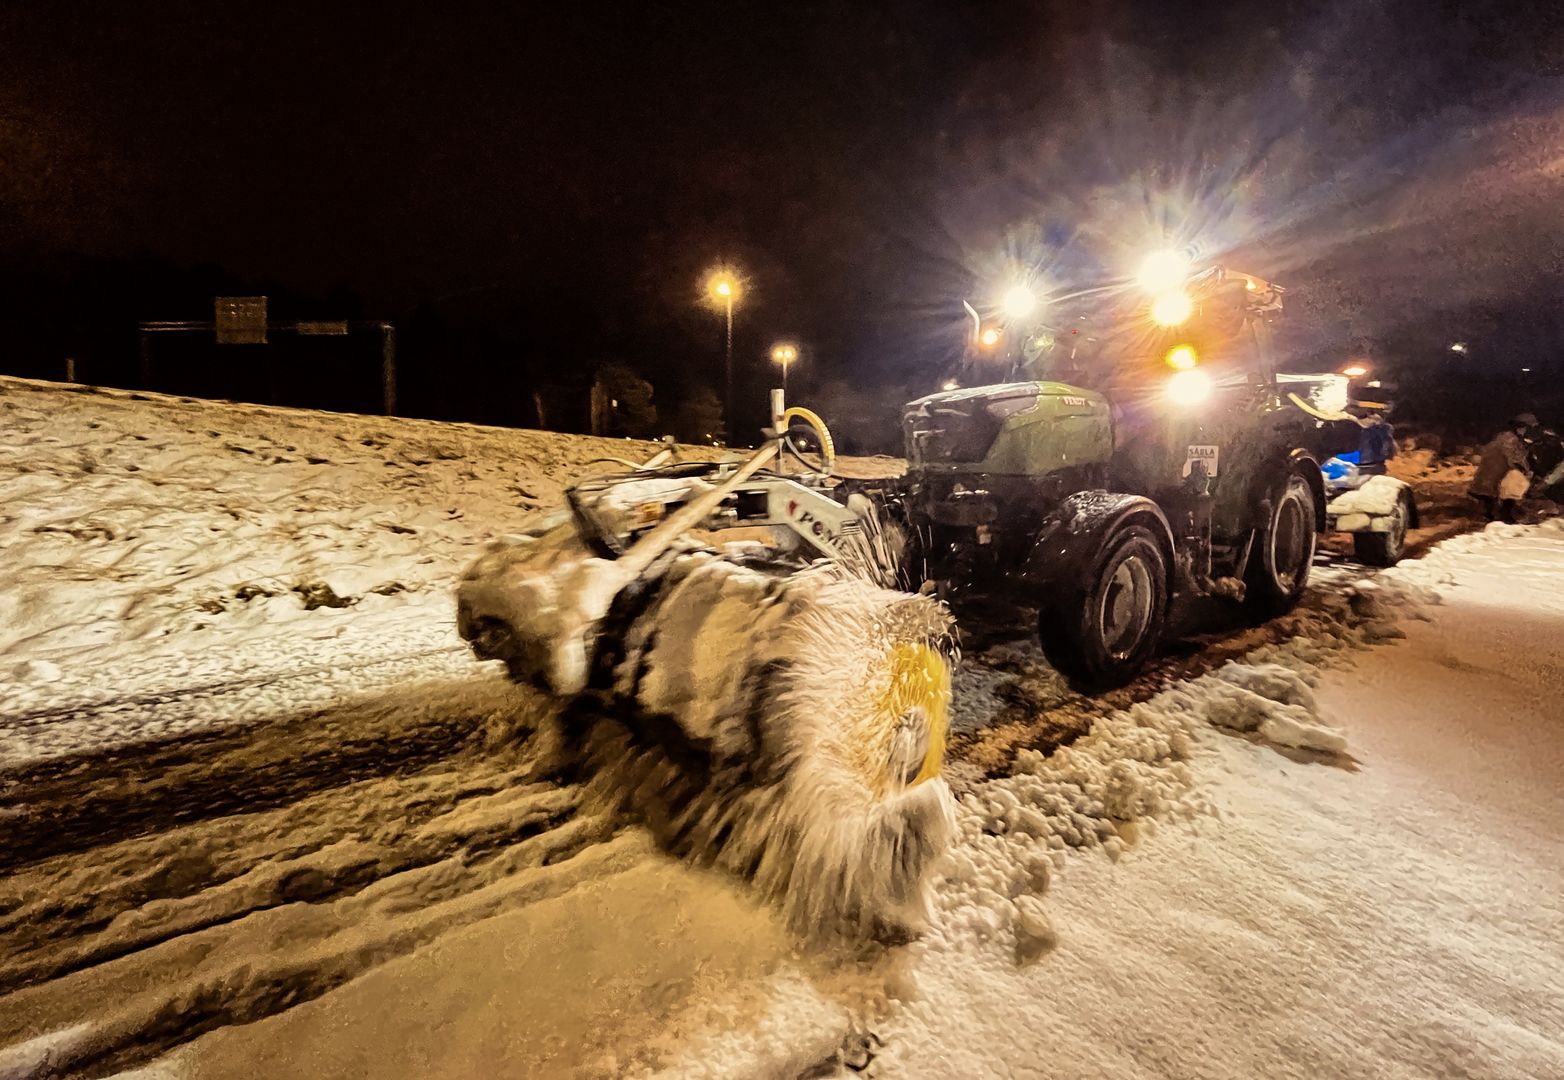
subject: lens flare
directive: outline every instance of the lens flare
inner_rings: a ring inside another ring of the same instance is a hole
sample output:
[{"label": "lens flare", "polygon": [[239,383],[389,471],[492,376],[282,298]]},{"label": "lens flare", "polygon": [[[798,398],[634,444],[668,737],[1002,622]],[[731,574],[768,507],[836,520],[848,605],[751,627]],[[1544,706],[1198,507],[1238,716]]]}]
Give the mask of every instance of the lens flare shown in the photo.
[{"label": "lens flare", "polygon": [[1004,314],[1010,319],[1023,319],[1031,315],[1037,308],[1038,298],[1027,285],[1018,283],[1004,293],[1001,304]]},{"label": "lens flare", "polygon": [[980,344],[986,348],[992,348],[998,344],[1001,336],[1000,331],[996,328],[990,327],[983,330],[979,338]]},{"label": "lens flare", "polygon": [[1169,350],[1165,357],[1165,361],[1168,366],[1181,371],[1192,369],[1198,364],[1198,355],[1194,347],[1188,344],[1180,344]]},{"label": "lens flare", "polygon": [[1191,369],[1178,372],[1169,379],[1166,390],[1169,399],[1175,404],[1182,407],[1190,407],[1198,405],[1207,400],[1213,392],[1213,385],[1210,379],[1204,372],[1197,369]]},{"label": "lens flare", "polygon": [[1141,263],[1138,275],[1138,281],[1142,289],[1153,296],[1180,289],[1184,284],[1191,268],[1190,260],[1182,253],[1171,249],[1150,253]]},{"label": "lens flare", "polygon": [[1193,302],[1189,295],[1181,289],[1160,293],[1153,302],[1151,310],[1152,319],[1158,324],[1164,326],[1178,326],[1188,320],[1193,310]]}]

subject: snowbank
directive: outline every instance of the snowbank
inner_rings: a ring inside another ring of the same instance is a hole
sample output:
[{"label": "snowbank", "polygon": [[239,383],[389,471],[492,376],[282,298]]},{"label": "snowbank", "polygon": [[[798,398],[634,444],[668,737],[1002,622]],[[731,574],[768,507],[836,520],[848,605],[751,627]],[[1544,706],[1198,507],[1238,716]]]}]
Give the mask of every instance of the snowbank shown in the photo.
[{"label": "snowbank", "polygon": [[255,721],[284,710],[305,711],[357,690],[472,671],[472,660],[453,630],[452,585],[487,540],[519,529],[539,508],[557,506],[562,487],[603,457],[649,457],[651,444],[548,433],[251,406],[0,378],[0,580],[0,724],[7,726],[0,766]]}]

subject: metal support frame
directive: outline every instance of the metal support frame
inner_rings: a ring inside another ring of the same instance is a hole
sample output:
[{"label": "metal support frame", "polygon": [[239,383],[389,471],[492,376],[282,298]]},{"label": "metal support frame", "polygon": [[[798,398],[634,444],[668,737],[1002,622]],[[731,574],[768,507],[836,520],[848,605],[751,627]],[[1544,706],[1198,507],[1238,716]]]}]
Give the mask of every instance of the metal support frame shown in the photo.
[{"label": "metal support frame", "polygon": [[[381,335],[381,391],[383,414],[395,415],[397,403],[396,331],[393,323],[386,321],[342,320],[343,324],[351,328],[377,330]],[[139,373],[142,386],[149,389],[152,367],[148,335],[154,333],[183,332],[216,332],[215,321],[202,321],[146,321],[138,323]],[[267,330],[295,332],[303,336],[315,336],[302,328],[318,324],[307,320],[292,322],[267,324]]]}]

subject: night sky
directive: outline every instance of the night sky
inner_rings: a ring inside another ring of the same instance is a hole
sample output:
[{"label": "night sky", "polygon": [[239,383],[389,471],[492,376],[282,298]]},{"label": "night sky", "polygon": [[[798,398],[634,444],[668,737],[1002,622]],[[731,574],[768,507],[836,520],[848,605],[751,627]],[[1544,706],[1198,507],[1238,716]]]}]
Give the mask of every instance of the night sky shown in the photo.
[{"label": "night sky", "polygon": [[[0,15],[0,254],[9,341],[0,370],[55,378],[71,353],[93,380],[134,383],[137,319],[208,318],[213,291],[269,292],[276,316],[392,318],[402,336],[408,413],[531,424],[530,391],[617,361],[651,379],[665,408],[718,375],[721,322],[699,302],[701,269],[724,260],[746,274],[736,346],[757,401],[771,341],[786,335],[804,344],[797,389],[849,417],[920,391],[961,346],[961,298],[984,300],[1018,267],[1060,292],[1130,274],[1138,255],[1167,239],[1290,286],[1288,355],[1301,364],[1367,351],[1394,367],[1447,366],[1447,341],[1468,338],[1494,368],[1556,378],[1564,332],[1564,31],[1557,3],[1061,3],[721,4],[532,5],[135,5],[8,5]],[[175,359],[158,358],[154,388],[356,407],[329,387],[360,372],[277,361],[267,382],[193,387]]]}]

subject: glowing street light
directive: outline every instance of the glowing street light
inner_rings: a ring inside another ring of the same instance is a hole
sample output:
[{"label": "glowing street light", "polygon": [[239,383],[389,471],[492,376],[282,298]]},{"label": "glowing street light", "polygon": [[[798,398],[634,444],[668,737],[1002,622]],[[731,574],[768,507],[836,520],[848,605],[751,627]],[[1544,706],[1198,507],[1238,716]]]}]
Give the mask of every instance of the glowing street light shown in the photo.
[{"label": "glowing street light", "polygon": [[1368,374],[1369,368],[1361,363],[1355,362],[1346,366],[1341,370],[1341,374],[1349,378],[1360,378]]},{"label": "glowing street light", "polygon": [[733,308],[741,293],[741,284],[736,274],[726,268],[718,267],[709,272],[706,278],[706,291],[711,300],[724,312],[726,333],[725,342],[725,381],[724,414],[730,439],[734,431],[733,400]]},{"label": "glowing street light", "polygon": [[796,345],[788,342],[783,342],[775,345],[771,351],[771,360],[781,365],[782,372],[784,397],[786,392],[788,371],[791,364],[799,358],[799,350]]},{"label": "glowing street light", "polygon": [[1025,319],[1035,311],[1038,305],[1038,297],[1025,283],[1017,283],[1005,291],[1001,300],[1001,308],[1006,317],[1013,320]]},{"label": "glowing street light", "polygon": [[1460,354],[1466,354],[1470,351],[1467,343],[1463,341],[1458,341],[1453,343],[1449,347],[1449,351]]},{"label": "glowing street light", "polygon": [[1137,277],[1140,287],[1148,294],[1157,296],[1181,289],[1188,277],[1191,269],[1191,261],[1185,254],[1174,250],[1160,250],[1147,255],[1141,263]]},{"label": "glowing street light", "polygon": [[1188,320],[1193,311],[1193,302],[1189,295],[1180,288],[1159,294],[1152,303],[1151,317],[1159,325],[1169,327],[1178,326]]}]

